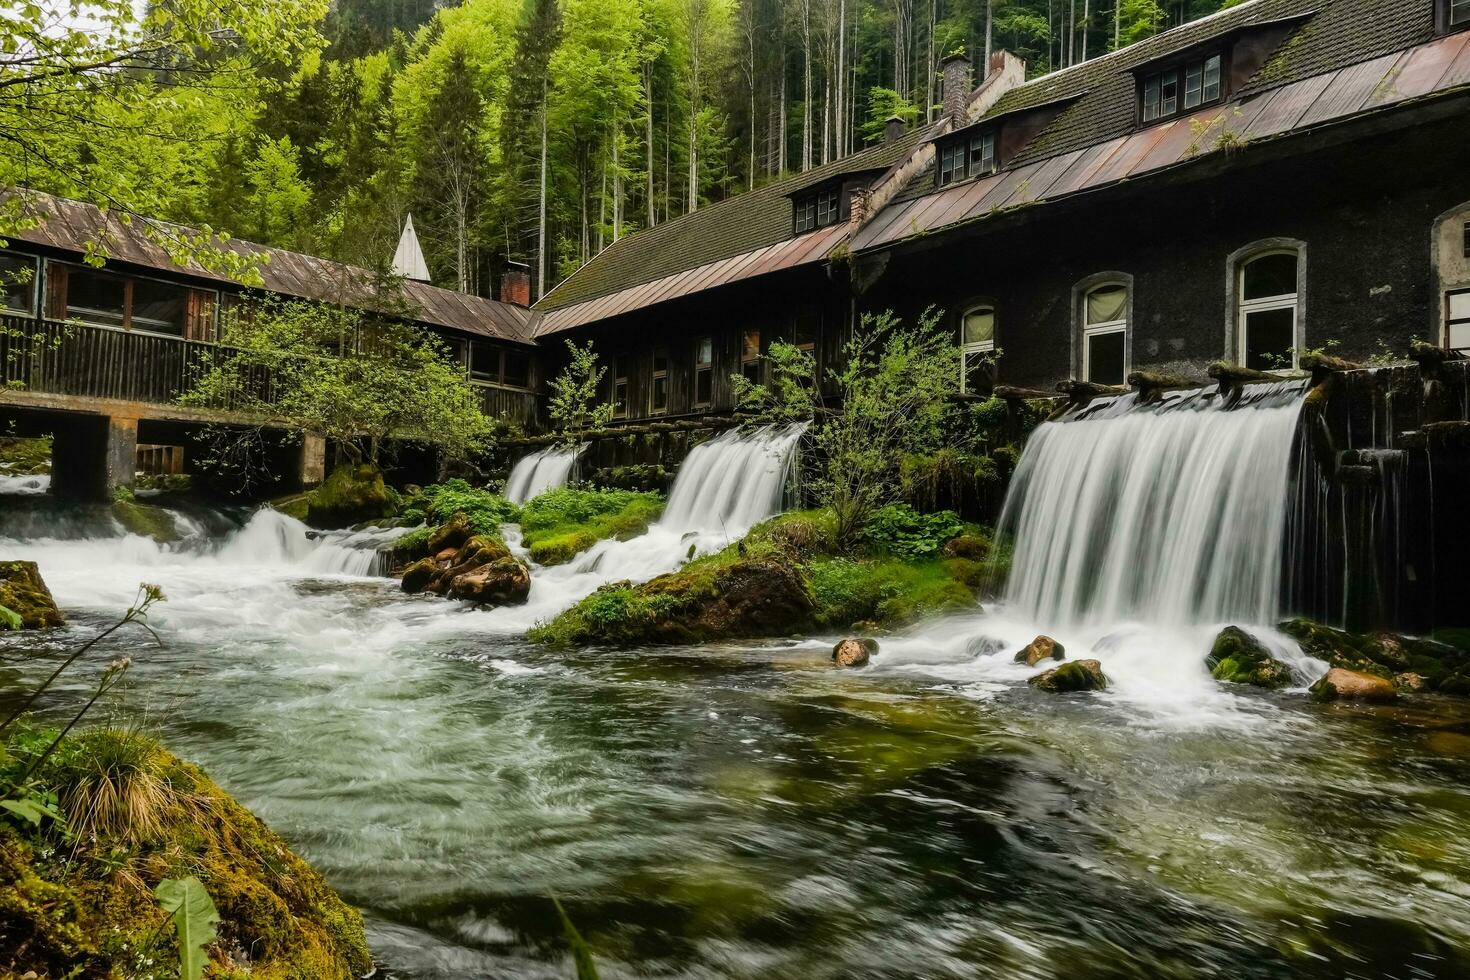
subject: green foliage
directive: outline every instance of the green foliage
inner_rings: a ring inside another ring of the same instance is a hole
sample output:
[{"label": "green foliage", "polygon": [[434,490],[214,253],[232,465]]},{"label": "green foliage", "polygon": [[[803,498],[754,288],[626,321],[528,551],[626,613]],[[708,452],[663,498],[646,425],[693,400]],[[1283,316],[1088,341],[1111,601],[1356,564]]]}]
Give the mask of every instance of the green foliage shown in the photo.
[{"label": "green foliage", "polygon": [[11,630],[18,630],[23,628],[23,621],[20,615],[16,613],[6,606],[0,605],[0,628]]},{"label": "green foliage", "polygon": [[553,898],[553,903],[560,919],[565,937],[572,952],[576,973],[576,980],[598,980],[598,974],[590,948],[573,924],[559,900]]},{"label": "green foliage", "polygon": [[862,624],[899,626],[925,614],[969,606],[974,603],[973,569],[967,561],[856,559],[840,557],[813,562],[809,567],[810,588],[816,606],[815,621],[824,628],[843,629]]},{"label": "green foliage", "polygon": [[529,501],[522,507],[520,519],[524,543],[534,561],[542,565],[560,564],[606,537],[624,540],[644,533],[662,512],[664,502],[660,494],[644,492],[571,488],[564,487],[547,492]]},{"label": "green foliage", "polygon": [[580,347],[567,339],[569,362],[560,374],[549,383],[548,411],[554,427],[566,433],[574,433],[605,426],[613,418],[614,406],[600,399],[600,386],[607,369],[600,366],[591,341]]},{"label": "green foliage", "polygon": [[767,384],[756,384],[741,374],[730,375],[735,405],[739,410],[753,413],[760,422],[788,422],[811,419],[815,406],[816,363],[813,354],[785,341],[774,341],[761,359],[766,362]]},{"label": "green foliage", "polygon": [[845,346],[842,366],[830,371],[842,407],[840,412],[824,418],[814,437],[823,468],[811,483],[818,500],[836,514],[838,542],[845,547],[853,544],[874,510],[895,498],[900,490],[900,462],[905,454],[934,451],[942,442],[946,399],[954,390],[959,351],[936,312],[930,310],[914,325],[905,325],[890,313],[864,317]]},{"label": "green foliage", "polygon": [[200,980],[208,960],[206,949],[216,938],[220,915],[201,882],[192,875],[181,879],[166,879],[160,882],[154,892],[160,907],[168,914],[175,931],[180,968],[180,975],[183,980]]},{"label": "green foliage", "polygon": [[[413,439],[436,446],[451,459],[466,460],[488,449],[495,428],[481,410],[476,393],[440,338],[393,317],[379,317],[356,309],[268,297],[226,320],[224,339],[231,349],[180,400],[182,404],[208,407],[224,405],[261,417],[273,417],[334,441],[350,453],[376,463],[388,437]],[[397,302],[391,288],[377,293],[383,306]],[[254,438],[253,430],[239,430],[237,439]]]},{"label": "green foliage", "polygon": [[889,504],[874,512],[863,529],[863,538],[877,550],[906,559],[916,559],[935,556],[952,539],[961,532],[964,526],[958,515],[951,511],[921,514],[906,504]]},{"label": "green foliage", "polygon": [[883,139],[888,119],[895,116],[901,119],[907,128],[918,120],[922,111],[921,106],[904,97],[891,88],[876,86],[868,90],[867,114],[861,130],[863,138],[870,143],[879,142]]},{"label": "green foliage", "polygon": [[[504,497],[472,486],[463,479],[456,478],[423,488],[420,495],[411,500],[402,515],[411,519],[420,516],[432,526],[445,523],[459,513],[467,515],[475,533],[498,537],[501,524],[519,521],[520,509]],[[426,541],[431,528],[422,530]]]}]

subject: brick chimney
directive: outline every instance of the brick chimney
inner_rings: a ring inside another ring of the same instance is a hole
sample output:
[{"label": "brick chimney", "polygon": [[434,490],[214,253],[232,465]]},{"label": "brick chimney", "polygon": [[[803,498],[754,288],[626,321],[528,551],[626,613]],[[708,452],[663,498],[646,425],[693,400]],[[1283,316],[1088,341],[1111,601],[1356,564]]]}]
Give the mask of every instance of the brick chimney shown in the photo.
[{"label": "brick chimney", "polygon": [[525,307],[530,307],[531,282],[528,263],[508,261],[501,278],[500,301],[510,304]]},{"label": "brick chimney", "polygon": [[891,143],[903,136],[907,129],[907,125],[903,117],[895,114],[888,117],[885,122],[884,143]]},{"label": "brick chimney", "polygon": [[971,74],[971,62],[964,53],[956,53],[945,58],[942,63],[942,88],[943,114],[952,121],[952,125],[957,127],[967,124],[966,107],[972,87]]}]

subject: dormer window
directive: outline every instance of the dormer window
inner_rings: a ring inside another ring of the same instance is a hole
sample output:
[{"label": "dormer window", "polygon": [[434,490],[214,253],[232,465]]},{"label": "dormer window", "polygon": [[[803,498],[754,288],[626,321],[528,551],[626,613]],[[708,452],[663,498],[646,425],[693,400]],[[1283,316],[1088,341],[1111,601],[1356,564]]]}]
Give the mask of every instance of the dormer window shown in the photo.
[{"label": "dormer window", "polygon": [[1146,124],[1166,119],[1219,101],[1222,93],[1222,55],[1217,53],[1207,57],[1177,64],[1142,77],[1141,107],[1141,119]]},{"label": "dormer window", "polygon": [[839,189],[831,188],[795,198],[794,204],[795,224],[795,232],[798,234],[839,223],[841,211],[841,197]]},{"label": "dormer window", "polygon": [[940,187],[968,178],[991,174],[996,170],[996,132],[992,129],[971,136],[967,139],[955,139],[941,146],[938,178]]},{"label": "dormer window", "polygon": [[1441,11],[1441,18],[1442,30],[1447,31],[1470,27],[1470,0],[1439,0]]}]

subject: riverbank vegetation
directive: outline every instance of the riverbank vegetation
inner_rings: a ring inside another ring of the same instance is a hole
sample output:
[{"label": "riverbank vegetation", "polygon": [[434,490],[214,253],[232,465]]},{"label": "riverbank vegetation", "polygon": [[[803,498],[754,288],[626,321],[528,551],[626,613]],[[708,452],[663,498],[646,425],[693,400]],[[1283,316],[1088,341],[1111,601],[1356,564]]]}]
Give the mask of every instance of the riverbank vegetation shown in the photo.
[{"label": "riverbank vegetation", "polygon": [[977,596],[995,588],[1005,574],[1005,550],[995,548],[985,530],[963,524],[953,515],[920,515],[901,505],[886,510],[873,525],[875,534],[854,547],[843,547],[838,540],[838,518],[829,510],[789,512],[757,526],[744,538],[717,553],[692,560],[678,570],[641,584],[610,583],[547,623],[538,624],[528,635],[535,641],[556,645],[592,644],[633,645],[797,635],[808,632],[854,628],[877,630],[900,626],[926,614],[972,606]]},{"label": "riverbank vegetation", "polygon": [[665,500],[657,493],[564,487],[539,495],[521,507],[520,519],[523,541],[533,561],[542,565],[561,564],[604,539],[626,540],[646,532],[662,512]]}]

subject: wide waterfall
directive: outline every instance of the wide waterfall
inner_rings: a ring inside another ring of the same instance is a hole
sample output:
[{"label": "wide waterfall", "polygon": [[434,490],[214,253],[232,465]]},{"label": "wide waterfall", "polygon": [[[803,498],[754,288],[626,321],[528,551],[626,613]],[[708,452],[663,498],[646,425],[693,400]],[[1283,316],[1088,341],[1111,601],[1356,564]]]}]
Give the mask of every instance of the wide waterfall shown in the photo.
[{"label": "wide waterfall", "polygon": [[578,458],[585,448],[586,443],[574,446],[554,446],[531,453],[519,460],[513,468],[507,481],[505,495],[512,503],[521,504],[542,493],[563,486],[567,483]]},{"label": "wide waterfall", "polygon": [[1203,390],[1170,395],[1157,405],[1139,405],[1130,393],[1037,429],[1020,461],[1000,524],[1016,543],[1006,601],[1038,622],[1061,628],[1144,620],[1161,625],[1233,622],[1270,625],[1279,619],[1282,559],[1293,443],[1303,399],[1299,381],[1252,388],[1235,403]]}]

